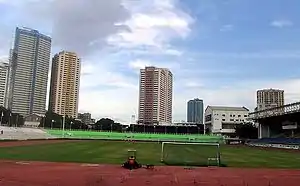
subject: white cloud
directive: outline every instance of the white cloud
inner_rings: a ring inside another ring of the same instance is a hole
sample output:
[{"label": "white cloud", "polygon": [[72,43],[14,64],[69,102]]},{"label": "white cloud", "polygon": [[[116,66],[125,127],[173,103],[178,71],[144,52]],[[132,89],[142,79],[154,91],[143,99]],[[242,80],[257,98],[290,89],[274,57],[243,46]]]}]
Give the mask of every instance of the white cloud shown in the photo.
[{"label": "white cloud", "polygon": [[286,27],[293,26],[293,22],[289,20],[275,20],[270,23],[271,26],[281,28]]},{"label": "white cloud", "polygon": [[229,24],[227,25],[223,25],[221,29],[219,30],[222,32],[232,31],[234,27],[232,27],[234,26]]},{"label": "white cloud", "polygon": [[[255,94],[257,89],[266,88],[279,88],[285,90],[286,98],[286,103],[294,102],[300,99],[300,79],[264,82],[260,81],[254,82],[241,81],[237,80],[235,84],[224,87],[216,87],[214,90],[207,87],[214,82],[210,79],[201,79],[201,74],[194,74],[199,71],[206,74],[219,73],[223,69],[217,69],[212,72],[208,72],[199,65],[199,69],[183,69],[180,65],[190,61],[197,62],[203,56],[215,56],[216,54],[210,53],[204,54],[200,52],[195,56],[189,56],[180,63],[172,60],[180,60],[185,52],[170,44],[173,39],[183,39],[189,36],[191,32],[191,25],[194,21],[192,17],[181,9],[178,5],[176,0],[145,0],[141,1],[125,1],[124,5],[129,12],[129,18],[116,24],[117,30],[113,29],[106,32],[99,37],[98,29],[93,33],[93,37],[85,39],[83,44],[76,42],[85,49],[93,46],[93,53],[88,56],[82,56],[82,73],[80,87],[79,111],[91,112],[94,118],[109,117],[118,121],[129,122],[131,115],[137,115],[138,109],[138,70],[147,66],[153,65],[153,66],[170,68],[174,76],[173,120],[184,120],[186,117],[186,101],[193,98],[198,97],[204,99],[205,105],[214,105],[245,106],[253,109],[255,105]],[[218,55],[221,57],[227,57],[256,58],[265,56],[267,55],[259,53],[255,54],[244,54],[227,53]],[[287,54],[283,52],[279,53],[270,52],[266,57],[273,58],[287,58],[299,58],[299,53]],[[108,48],[101,48],[103,38],[117,51],[104,51]],[[281,27],[286,26],[291,26],[292,22],[273,22],[273,26]],[[108,19],[110,24],[118,19],[110,20],[108,14],[104,13],[97,16],[104,18],[104,23]],[[93,30],[94,22],[91,24],[82,24],[85,30]],[[157,59],[157,55],[171,55],[173,59]],[[136,57],[136,54],[150,54],[154,57]],[[233,28],[231,25],[224,25],[223,29],[227,31]],[[106,9],[107,3],[101,4],[102,9]],[[131,57],[122,58],[122,53],[124,53]],[[96,8],[93,12],[103,13]],[[78,35],[88,33],[78,31]],[[79,5],[77,10],[82,10]],[[18,2],[16,1],[4,1],[7,2]],[[96,26],[102,25],[97,22]],[[90,16],[87,12],[86,17]],[[127,27],[118,27],[123,25]],[[65,46],[56,46],[60,48]],[[116,5],[118,1],[114,1]],[[101,47],[98,47],[100,42]],[[69,34],[69,32],[63,32]]]},{"label": "white cloud", "polygon": [[165,55],[166,54],[177,56],[181,56],[183,53],[183,52],[178,50],[172,49],[168,49],[165,51]]},{"label": "white cloud", "polygon": [[187,14],[175,6],[175,0],[161,0],[149,1],[145,0],[142,4],[128,3],[124,5],[130,10],[132,14],[130,19],[117,25],[126,25],[130,30],[125,30],[116,34],[112,35],[108,37],[108,41],[110,44],[129,48],[141,46],[146,46],[163,47],[170,40],[177,37],[184,38],[190,33],[190,25],[194,20]]}]

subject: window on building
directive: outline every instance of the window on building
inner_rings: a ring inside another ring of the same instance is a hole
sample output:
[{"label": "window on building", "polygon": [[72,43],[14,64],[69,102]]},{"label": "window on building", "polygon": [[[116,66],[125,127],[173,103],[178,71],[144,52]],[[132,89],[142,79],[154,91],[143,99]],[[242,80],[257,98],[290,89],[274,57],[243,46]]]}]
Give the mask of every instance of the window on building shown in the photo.
[{"label": "window on building", "polygon": [[222,114],[223,117],[225,117],[225,114]]},{"label": "window on building", "polygon": [[235,124],[222,123],[222,129],[235,129]]},{"label": "window on building", "polygon": [[225,121],[225,119],[222,119],[222,121]]}]

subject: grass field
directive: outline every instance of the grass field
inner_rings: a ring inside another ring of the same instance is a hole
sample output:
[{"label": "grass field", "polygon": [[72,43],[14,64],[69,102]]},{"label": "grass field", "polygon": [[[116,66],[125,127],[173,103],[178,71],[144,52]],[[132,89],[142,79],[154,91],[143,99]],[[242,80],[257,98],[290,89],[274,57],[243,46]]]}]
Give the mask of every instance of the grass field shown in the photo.
[{"label": "grass field", "polygon": [[[90,163],[121,164],[127,159],[127,149],[133,149],[137,150],[137,157],[139,162],[146,164],[163,165],[160,161],[161,144],[157,143],[137,143],[108,141],[70,141],[72,142],[45,144],[40,144],[27,146],[9,147],[0,147],[0,159],[17,160],[49,161],[54,162],[67,162]],[[240,146],[229,146],[223,145],[221,148],[221,161],[229,167],[247,167],[282,168],[300,168],[300,152],[290,152],[279,150],[269,150]],[[198,148],[191,147],[187,147],[190,153],[194,153]],[[174,154],[178,153],[178,157],[182,155],[179,147],[177,152],[171,152]]]}]

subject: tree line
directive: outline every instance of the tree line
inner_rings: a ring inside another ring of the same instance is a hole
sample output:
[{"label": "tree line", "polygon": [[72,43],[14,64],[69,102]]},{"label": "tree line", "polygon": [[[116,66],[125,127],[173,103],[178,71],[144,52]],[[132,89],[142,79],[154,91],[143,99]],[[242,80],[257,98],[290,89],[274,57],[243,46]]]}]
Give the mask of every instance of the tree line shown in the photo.
[{"label": "tree line", "polygon": [[121,124],[117,123],[113,120],[108,118],[103,118],[99,120],[94,124],[86,124],[82,122],[82,121],[68,116],[64,117],[61,115],[48,111],[42,119],[41,119],[39,127],[46,128],[58,129],[62,129],[63,128],[63,124],[64,122],[64,127],[66,130],[69,129],[78,129],[87,130],[87,129],[91,130],[112,131],[119,131],[121,132],[123,128]]},{"label": "tree line", "polygon": [[0,106],[0,121],[1,125],[6,125],[11,127],[16,126],[14,127],[19,127],[23,125],[24,125],[24,118],[21,114],[15,113],[13,113],[9,110],[2,106]]}]

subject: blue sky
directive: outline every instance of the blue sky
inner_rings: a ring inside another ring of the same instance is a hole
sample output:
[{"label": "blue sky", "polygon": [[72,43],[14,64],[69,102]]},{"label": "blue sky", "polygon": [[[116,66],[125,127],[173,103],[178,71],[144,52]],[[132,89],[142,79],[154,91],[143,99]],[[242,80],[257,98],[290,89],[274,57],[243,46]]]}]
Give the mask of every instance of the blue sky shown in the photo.
[{"label": "blue sky", "polygon": [[52,37],[53,41],[52,54],[64,49],[76,52],[82,57],[82,70],[79,107],[80,111],[91,112],[95,118],[110,117],[120,121],[128,122],[131,116],[138,113],[138,77],[139,69],[149,65],[170,68],[174,75],[173,119],[177,121],[186,119],[186,101],[197,97],[204,99],[205,105],[247,106],[252,110],[255,106],[256,89],[265,88],[279,88],[285,90],[286,103],[298,101],[300,97],[300,34],[300,1],[296,0],[285,1],[281,0],[153,0],[112,0],[108,1],[88,0],[0,0],[0,57],[5,61],[11,43],[14,30],[16,26],[25,26],[33,28]]}]

